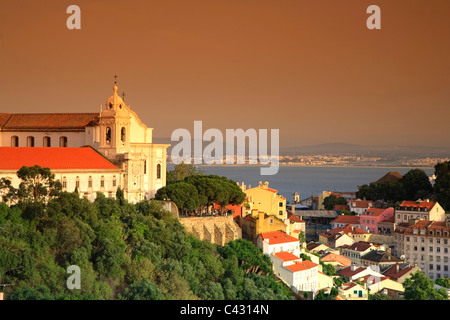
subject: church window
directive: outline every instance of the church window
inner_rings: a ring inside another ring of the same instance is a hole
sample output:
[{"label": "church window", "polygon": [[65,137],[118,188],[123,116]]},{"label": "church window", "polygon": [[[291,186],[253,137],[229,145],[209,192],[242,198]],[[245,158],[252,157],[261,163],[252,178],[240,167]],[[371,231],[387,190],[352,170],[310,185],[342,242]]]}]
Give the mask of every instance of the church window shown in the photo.
[{"label": "church window", "polygon": [[114,104],[110,103],[108,105],[109,109],[112,109],[113,105]]},{"label": "church window", "polygon": [[121,141],[124,142],[126,141],[126,131],[125,127],[122,127],[121,130]]},{"label": "church window", "polygon": [[156,169],[156,177],[157,179],[161,179],[161,164],[157,164]]},{"label": "church window", "polygon": [[12,136],[11,139],[11,146],[14,147],[18,147],[19,145],[19,137],[17,136]]},{"label": "church window", "polygon": [[34,141],[34,137],[30,136],[28,136],[27,139],[27,147],[34,147],[35,145]]},{"label": "church window", "polygon": [[67,137],[63,136],[61,137],[60,138],[60,147],[68,147],[68,141]]},{"label": "church window", "polygon": [[47,136],[43,138],[43,146],[46,147],[50,147],[51,145],[51,138]]},{"label": "church window", "polygon": [[106,129],[106,142],[109,143],[111,142],[111,129],[112,128],[108,127]]}]

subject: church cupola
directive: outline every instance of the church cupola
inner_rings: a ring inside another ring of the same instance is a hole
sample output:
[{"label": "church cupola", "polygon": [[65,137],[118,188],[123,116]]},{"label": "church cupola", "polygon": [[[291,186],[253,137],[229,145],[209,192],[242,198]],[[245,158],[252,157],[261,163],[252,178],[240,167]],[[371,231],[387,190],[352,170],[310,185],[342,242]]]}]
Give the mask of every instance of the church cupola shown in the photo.
[{"label": "church cupola", "polygon": [[114,92],[113,95],[109,97],[106,103],[106,110],[118,110],[122,109],[125,104],[124,103],[123,99],[117,94],[118,86],[116,85],[115,84],[113,88]]},{"label": "church cupola", "polygon": [[107,99],[105,108],[101,108],[100,119],[100,143],[99,150],[104,153],[104,155],[108,157],[114,154],[127,152],[129,148],[130,136],[129,138],[130,128],[130,121],[131,117],[129,107],[124,102],[122,98],[117,94],[118,86],[114,84],[113,91],[114,89],[113,95]]}]

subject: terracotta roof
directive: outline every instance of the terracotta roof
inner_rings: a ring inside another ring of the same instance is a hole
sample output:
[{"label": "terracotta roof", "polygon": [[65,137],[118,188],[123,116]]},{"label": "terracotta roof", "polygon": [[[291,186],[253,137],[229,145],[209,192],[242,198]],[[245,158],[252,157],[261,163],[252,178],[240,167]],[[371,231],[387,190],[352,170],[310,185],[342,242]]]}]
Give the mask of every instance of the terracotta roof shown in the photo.
[{"label": "terracotta roof", "polygon": [[289,215],[288,213],[288,219],[292,222],[296,222],[303,223],[306,221],[301,220],[299,217],[294,214],[290,213]]},{"label": "terracotta roof", "polygon": [[355,224],[359,224],[360,222],[360,218],[359,216],[347,215],[341,215],[330,222],[332,223],[338,223]]},{"label": "terracotta roof", "polygon": [[365,215],[374,216],[378,216],[382,214],[386,209],[378,208],[370,208],[365,211],[365,212],[361,214],[361,216]]},{"label": "terracotta roof", "polygon": [[289,261],[300,260],[301,258],[289,252],[283,251],[282,252],[278,252],[274,254],[276,257],[284,261]]},{"label": "terracotta roof", "polygon": [[288,235],[285,233],[281,231],[273,231],[275,232],[270,232],[262,233],[259,235],[262,241],[267,240],[269,245],[284,243],[295,242],[299,242],[300,240]]},{"label": "terracotta roof", "polygon": [[347,205],[335,205],[334,208],[335,211],[341,211],[343,210],[350,211],[350,207]]},{"label": "terracotta roof", "polygon": [[295,261],[294,264],[288,265],[284,267],[294,272],[296,272],[310,269],[317,266],[318,265],[308,260],[303,260],[305,261]]},{"label": "terracotta roof", "polygon": [[328,253],[328,254],[322,257],[321,260],[323,262],[337,262],[341,264],[342,266],[346,267],[351,265],[351,260],[348,258],[338,254],[332,253]]},{"label": "terracotta roof", "polygon": [[403,207],[422,208],[427,208],[431,209],[436,203],[437,202],[429,201],[404,201],[399,205],[399,207]]},{"label": "terracotta roof", "polygon": [[364,267],[359,267],[354,269],[356,270],[352,270],[352,266],[348,266],[348,267],[342,269],[337,272],[340,276],[344,276],[350,278],[354,275],[355,275],[367,269]]},{"label": "terracotta roof", "polygon": [[361,241],[357,242],[356,242],[349,246],[347,249],[360,252],[363,252],[374,246],[377,247],[379,246],[377,245],[372,243]]},{"label": "terracotta roof", "polygon": [[373,205],[373,201],[371,200],[351,200],[351,208],[368,208],[370,203],[371,204]]},{"label": "terracotta roof", "polygon": [[98,121],[99,113],[41,113],[19,114],[8,114],[2,113],[0,116],[0,126],[3,131],[12,131],[45,130],[49,131],[56,130],[60,131],[65,129],[68,130],[81,130],[90,125],[95,125]]},{"label": "terracotta roof", "polygon": [[90,147],[75,148],[41,147],[0,147],[0,170],[18,170],[23,166],[32,166],[37,165],[53,169],[110,169],[119,170],[116,166]]},{"label": "terracotta roof", "polygon": [[391,266],[383,272],[384,275],[390,278],[395,281],[412,271],[415,267],[405,263],[398,263]]}]

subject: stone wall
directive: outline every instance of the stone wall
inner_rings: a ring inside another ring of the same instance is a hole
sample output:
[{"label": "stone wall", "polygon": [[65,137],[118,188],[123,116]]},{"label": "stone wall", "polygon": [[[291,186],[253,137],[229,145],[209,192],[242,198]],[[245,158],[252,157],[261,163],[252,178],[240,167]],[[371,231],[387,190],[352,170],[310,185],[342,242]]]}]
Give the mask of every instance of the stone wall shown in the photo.
[{"label": "stone wall", "polygon": [[185,227],[186,231],[190,232],[197,238],[201,240],[206,240],[221,246],[225,245],[228,242],[237,239],[242,238],[242,230],[236,223],[231,215],[225,216],[216,217],[212,216],[204,217],[195,217],[179,218],[181,224]]}]

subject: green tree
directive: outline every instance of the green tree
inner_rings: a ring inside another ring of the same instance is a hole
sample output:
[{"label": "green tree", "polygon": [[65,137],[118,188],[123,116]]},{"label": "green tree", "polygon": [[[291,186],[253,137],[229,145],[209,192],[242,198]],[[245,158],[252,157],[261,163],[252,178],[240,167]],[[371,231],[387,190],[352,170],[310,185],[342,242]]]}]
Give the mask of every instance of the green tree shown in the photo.
[{"label": "green tree", "polygon": [[406,194],[406,198],[409,200],[416,200],[419,198],[427,198],[431,196],[433,192],[433,188],[427,175],[423,170],[419,169],[412,169],[407,172],[399,181],[403,188]]},{"label": "green tree", "polygon": [[347,200],[346,199],[342,197],[338,197],[332,194],[324,198],[323,203],[324,206],[326,210],[334,210],[335,205],[345,205],[347,204]]},{"label": "green tree", "polygon": [[124,290],[123,294],[121,294],[121,298],[128,300],[164,300],[164,297],[159,288],[155,283],[151,282],[147,279],[141,279],[141,280],[132,284]]},{"label": "green tree", "polygon": [[55,180],[55,175],[51,173],[50,168],[43,168],[37,165],[31,167],[23,166],[17,172],[18,178],[22,180],[17,191],[18,198],[22,201],[26,201],[39,202],[58,195],[62,188],[61,183],[57,180]]},{"label": "green tree", "polygon": [[404,295],[405,299],[410,300],[448,300],[448,296],[445,289],[440,289],[438,290],[433,287],[433,281],[429,278],[424,275],[421,271],[418,271],[409,278],[404,281],[403,285],[405,290]]},{"label": "green tree", "polygon": [[175,182],[180,181],[190,176],[200,175],[204,174],[203,170],[199,169],[195,166],[191,164],[185,164],[183,161],[182,163],[175,165],[174,169],[170,171],[167,172],[166,178],[167,184],[169,184]]},{"label": "green tree", "polygon": [[445,161],[447,162],[442,162],[435,165],[435,172],[436,178],[434,186],[434,191],[438,202],[446,211],[450,211],[450,161]]}]

